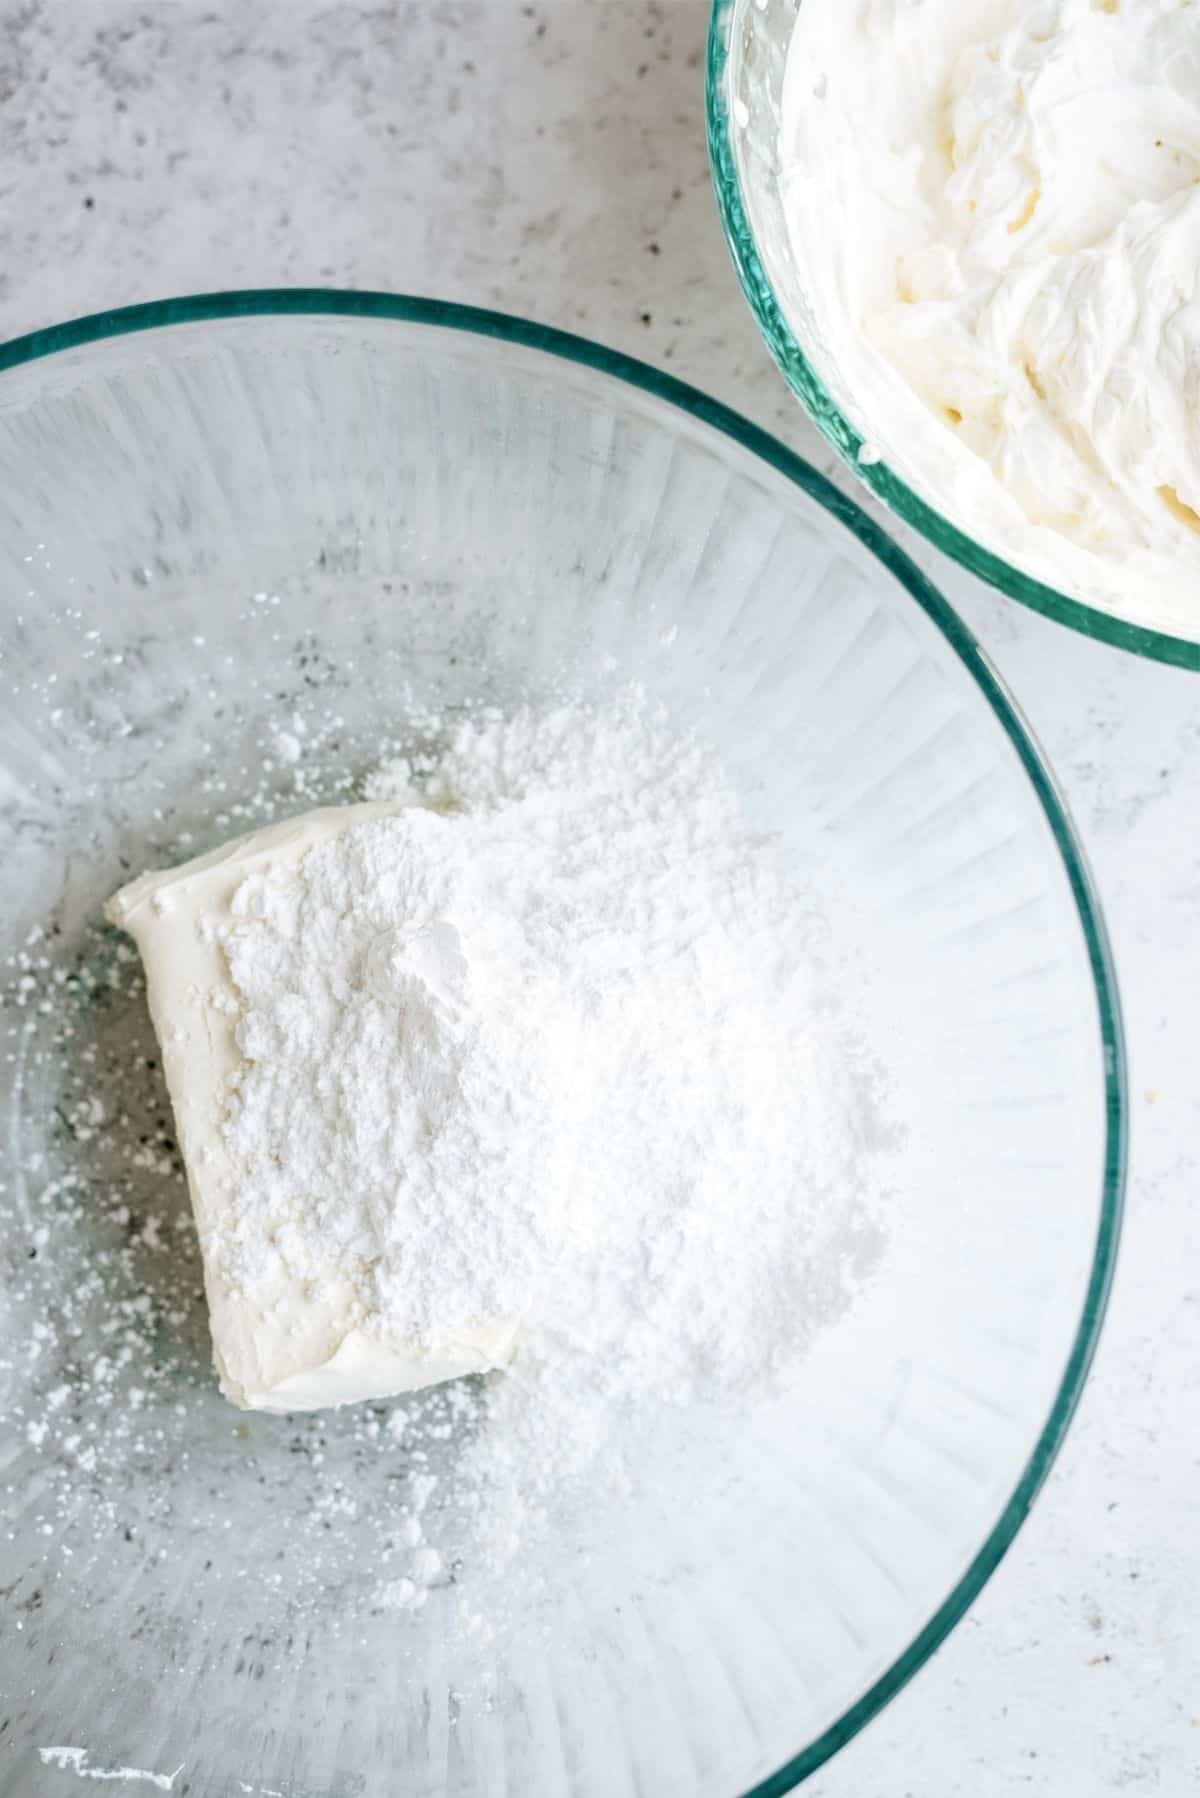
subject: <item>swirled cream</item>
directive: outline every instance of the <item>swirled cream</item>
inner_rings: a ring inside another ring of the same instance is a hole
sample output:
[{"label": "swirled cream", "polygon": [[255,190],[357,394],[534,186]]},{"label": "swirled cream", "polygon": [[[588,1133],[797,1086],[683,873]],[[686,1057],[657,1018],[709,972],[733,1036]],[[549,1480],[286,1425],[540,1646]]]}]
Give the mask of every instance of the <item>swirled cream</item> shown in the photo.
[{"label": "swirled cream", "polygon": [[781,143],[783,194],[793,255],[816,329],[815,359],[856,425],[901,476],[970,536],[1046,583],[1165,627],[1196,625],[1200,607],[1200,4],[1173,0],[803,0],[788,56]]}]

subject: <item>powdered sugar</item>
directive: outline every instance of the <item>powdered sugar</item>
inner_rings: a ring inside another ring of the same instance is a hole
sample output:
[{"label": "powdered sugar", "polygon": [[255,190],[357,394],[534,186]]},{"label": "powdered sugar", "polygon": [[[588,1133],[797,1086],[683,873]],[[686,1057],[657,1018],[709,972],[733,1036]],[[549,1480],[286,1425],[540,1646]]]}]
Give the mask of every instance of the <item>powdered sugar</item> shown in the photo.
[{"label": "powdered sugar", "polygon": [[[407,841],[440,845],[416,886],[433,895],[430,942],[398,908],[368,947],[356,1000],[398,1018],[397,975],[443,1047],[520,1025],[523,990],[506,986],[518,1015],[479,1017],[477,984],[507,949],[573,1019],[577,1049],[544,1071],[546,1150],[563,1119],[560,1174],[525,1191],[520,1349],[508,1372],[334,1415],[241,1421],[217,1399],[208,1363],[199,1273],[134,950],[110,932],[91,932],[69,952],[37,942],[12,965],[11,1045],[21,1047],[23,1114],[39,1115],[51,1090],[64,1126],[51,1180],[39,1173],[41,1148],[20,1157],[31,1201],[9,1199],[11,1240],[28,1240],[28,1353],[40,1355],[13,1416],[38,1482],[26,1538],[56,1557],[49,1577],[78,1580],[167,1527],[210,1559],[223,1591],[254,1590],[254,1615],[318,1617],[326,1639],[367,1628],[374,1611],[393,1628],[423,1632],[444,1611],[476,1640],[515,1618],[552,1566],[551,1541],[578,1556],[600,1527],[619,1528],[629,1495],[681,1489],[664,1457],[709,1470],[822,1328],[846,1310],[879,1249],[882,1092],[853,1022],[854,967],[829,944],[830,899],[794,885],[714,758],[631,694],[616,704],[423,718],[391,747],[404,755],[369,782],[373,797],[405,798]],[[362,1302],[431,1316],[452,1278],[465,1308],[494,1301],[501,1245],[427,1268],[423,1287],[400,1233],[370,1225]],[[264,822],[282,803],[249,776],[220,829]],[[360,795],[314,751],[301,804]],[[237,1249],[252,1280],[257,1251],[250,1231]],[[261,1022],[278,999],[260,968]],[[473,872],[452,845],[462,840],[483,859]],[[153,1576],[166,1596],[173,1578],[169,1556]],[[261,922],[246,894],[238,930]],[[504,934],[478,939],[477,920]]]},{"label": "powdered sugar", "polygon": [[[664,1416],[765,1394],[818,1330],[845,1310],[881,1242],[875,1154],[884,1139],[876,1073],[847,1020],[843,975],[825,971],[826,922],[814,899],[781,873],[775,843],[748,821],[736,791],[712,755],[630,691],[604,708],[569,705],[467,717],[432,751],[380,770],[368,790],[405,806],[313,848],[286,881],[256,876],[241,886],[223,939],[241,1007],[237,1038],[248,1060],[231,1102],[227,1137],[246,1173],[236,1230],[212,1249],[249,1289],[277,1268],[314,1283],[354,1270],[361,1328],[430,1337],[503,1315],[524,1319],[513,1366],[465,1404],[472,1425],[437,1511],[460,1549],[459,1600],[484,1568],[501,1571],[581,1491],[628,1491],[642,1476]],[[426,1539],[428,1493],[397,1543],[404,1571],[381,1578],[375,1602],[394,1612],[422,1609],[444,1563]]]},{"label": "powdered sugar", "polygon": [[108,1768],[91,1766],[87,1749],[76,1746],[48,1746],[39,1748],[39,1755],[43,1765],[74,1773],[80,1777],[103,1782],[144,1783],[166,1792],[171,1791],[178,1776],[184,1769],[182,1765],[169,1775],[127,1766]]},{"label": "powdered sugar", "polygon": [[672,730],[633,692],[603,711],[573,705],[465,721],[422,780],[406,762],[391,777],[420,802],[318,845],[289,873],[244,881],[222,938],[242,1007],[236,1035],[247,1062],[232,1101],[226,1136],[244,1172],[236,1230],[213,1250],[245,1286],[274,1275],[276,1258],[304,1282],[354,1274],[363,1325],[429,1338],[505,1315],[526,1317],[526,1366],[578,1357],[597,1392],[636,1387],[675,1401],[736,1386],[779,1368],[814,1325],[809,1259],[833,1223],[844,1233],[871,1127],[848,1047],[820,1021],[810,973],[811,905],[776,873],[773,847],[748,828],[731,787],[712,757]]},{"label": "powdered sugar", "polygon": [[245,882],[234,899],[235,922],[222,935],[241,1005],[236,1037],[246,1059],[225,1134],[242,1172],[236,1233],[213,1250],[244,1287],[273,1277],[276,1257],[294,1280],[353,1279],[364,1324],[425,1340],[523,1310],[553,1254],[573,1147],[570,1109],[577,1028],[548,967],[504,902],[511,872],[503,849],[466,821],[418,809],[363,825],[309,852],[297,873]]}]

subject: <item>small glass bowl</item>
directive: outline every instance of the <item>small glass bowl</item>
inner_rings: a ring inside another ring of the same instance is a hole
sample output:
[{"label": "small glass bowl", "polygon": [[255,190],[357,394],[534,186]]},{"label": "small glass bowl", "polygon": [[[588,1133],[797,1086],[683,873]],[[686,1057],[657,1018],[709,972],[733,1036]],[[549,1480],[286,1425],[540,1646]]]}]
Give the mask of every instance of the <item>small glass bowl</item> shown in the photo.
[{"label": "small glass bowl", "polygon": [[1194,638],[1129,613],[1117,613],[1042,583],[965,533],[889,468],[885,460],[862,455],[866,432],[850,422],[851,395],[835,395],[837,376],[820,352],[818,333],[791,254],[780,189],[779,146],[783,86],[788,49],[802,0],[714,0],[709,29],[706,82],[708,147],[721,220],[741,284],[768,347],[815,424],[857,475],[897,514],[940,550],[1010,597],[1086,635],[1150,658],[1191,669],[1200,669],[1200,605]]}]

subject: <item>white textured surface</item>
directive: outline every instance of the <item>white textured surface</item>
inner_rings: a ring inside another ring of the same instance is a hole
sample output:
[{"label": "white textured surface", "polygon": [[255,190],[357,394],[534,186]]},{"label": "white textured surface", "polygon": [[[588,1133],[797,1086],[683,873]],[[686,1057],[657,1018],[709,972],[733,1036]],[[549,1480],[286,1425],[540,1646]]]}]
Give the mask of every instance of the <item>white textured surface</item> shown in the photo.
[{"label": "white textured surface", "polygon": [[[928,0],[917,6],[856,7],[839,0],[804,0],[788,53],[780,147],[794,278],[812,310],[818,372],[831,372],[891,468],[961,528],[1047,585],[1089,595],[1162,631],[1187,629],[1200,561],[1187,495],[1200,498],[1200,471],[1189,423],[1194,402],[1187,372],[1200,351],[1200,313],[1186,304],[1200,259],[1200,215],[1191,147],[1200,137],[1196,13],[1174,0]],[[801,343],[815,351],[813,335],[798,317]]]},{"label": "white textured surface", "polygon": [[[759,343],[723,247],[705,164],[702,99],[703,0],[624,0],[316,6],[305,0],[98,0],[70,6],[31,3],[0,9],[0,333],[6,336],[104,306],[195,289],[278,283],[348,284],[424,292],[521,311],[640,353],[713,390],[826,466],[829,456],[797,411]],[[1195,1205],[1200,1068],[1200,680],[1096,646],[1003,601],[921,547],[916,553],[986,644],[1052,755],[1091,851],[1114,936],[1130,1038],[1135,1137],[1126,1235],[1109,1324],[1076,1426],[1031,1520],[971,1615],[909,1689],[807,1789],[816,1798],[1104,1798],[1108,1794],[1184,1794],[1200,1779],[1200,1209]]]}]

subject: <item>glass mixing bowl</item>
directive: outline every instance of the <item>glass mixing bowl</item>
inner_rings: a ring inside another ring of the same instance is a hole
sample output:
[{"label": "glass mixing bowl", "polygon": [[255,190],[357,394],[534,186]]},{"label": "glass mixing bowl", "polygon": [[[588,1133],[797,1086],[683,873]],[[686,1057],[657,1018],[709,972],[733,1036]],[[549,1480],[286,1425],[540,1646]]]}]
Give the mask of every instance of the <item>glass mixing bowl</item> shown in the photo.
[{"label": "glass mixing bowl", "polygon": [[863,442],[872,436],[871,420],[861,416],[824,345],[793,259],[781,197],[779,149],[782,96],[787,54],[801,0],[714,0],[709,29],[706,88],[709,153],[721,220],[741,284],[770,351],[818,428],[855,472],[889,507],[936,546],[1008,596],[1090,636],[1155,659],[1193,669],[1200,668],[1200,610],[1194,632],[1179,629],[1178,622],[1091,604],[1087,595],[1056,590],[1025,572],[963,531],[938,509],[937,495],[918,492],[881,459],[861,458]]},{"label": "glass mixing bowl", "polygon": [[[71,1791],[77,1773],[135,1770],[188,1797],[449,1794],[781,1793],[862,1728],[946,1636],[1010,1544],[1060,1444],[1096,1342],[1118,1234],[1126,1111],[1118,1002],[1102,924],[1079,847],[1043,758],[984,656],[925,578],[855,506],[763,432],[671,378],[578,339],[492,314],[388,296],[293,291],[190,298],[73,323],[0,349],[0,816],[4,832],[0,1044],[5,1539],[2,1791]],[[213,1386],[195,1246],[132,949],[98,921],[101,902],[131,871],[196,852],[262,818],[349,793],[412,717],[484,694],[508,704],[566,680],[586,694],[633,677],[722,753],[800,876],[844,900],[899,1120],[886,1244],[876,1275],[767,1408],[715,1412],[678,1458],[579,1541],[545,1533],[536,1602],[520,1574],[475,1636],[455,1634],[445,1587],[413,1616],[378,1597],[394,1482],[447,1478],[435,1455],[416,1466],[387,1405],[293,1418],[235,1412]]]}]

